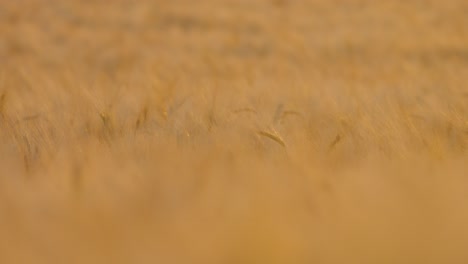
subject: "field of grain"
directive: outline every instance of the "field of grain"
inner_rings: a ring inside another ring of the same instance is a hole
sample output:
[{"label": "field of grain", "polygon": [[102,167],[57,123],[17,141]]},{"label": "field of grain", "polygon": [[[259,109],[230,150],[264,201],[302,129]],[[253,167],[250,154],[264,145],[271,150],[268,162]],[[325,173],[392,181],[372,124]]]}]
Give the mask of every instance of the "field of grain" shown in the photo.
[{"label": "field of grain", "polygon": [[0,264],[122,263],[287,264],[468,263],[468,2],[463,0],[378,0],[82,0],[0,0]]}]

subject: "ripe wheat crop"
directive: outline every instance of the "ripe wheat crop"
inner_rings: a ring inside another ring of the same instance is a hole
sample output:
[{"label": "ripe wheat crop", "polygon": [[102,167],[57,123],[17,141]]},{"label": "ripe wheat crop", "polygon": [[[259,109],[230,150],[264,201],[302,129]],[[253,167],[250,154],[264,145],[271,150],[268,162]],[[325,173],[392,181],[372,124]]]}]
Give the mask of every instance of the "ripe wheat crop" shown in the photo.
[{"label": "ripe wheat crop", "polygon": [[468,2],[461,0],[429,1],[315,0],[155,0],[85,0],[0,0],[0,263],[211,263],[216,264],[233,263],[468,263],[468,237]]}]

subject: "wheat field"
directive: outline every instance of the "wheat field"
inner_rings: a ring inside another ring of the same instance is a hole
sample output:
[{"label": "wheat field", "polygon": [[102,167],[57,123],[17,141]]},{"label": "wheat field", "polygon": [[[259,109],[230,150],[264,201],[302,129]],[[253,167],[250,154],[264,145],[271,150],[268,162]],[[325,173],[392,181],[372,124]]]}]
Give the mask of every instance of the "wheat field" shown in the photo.
[{"label": "wheat field", "polygon": [[468,263],[468,2],[463,0],[378,0],[137,0],[0,0],[0,264],[122,263],[287,264]]}]

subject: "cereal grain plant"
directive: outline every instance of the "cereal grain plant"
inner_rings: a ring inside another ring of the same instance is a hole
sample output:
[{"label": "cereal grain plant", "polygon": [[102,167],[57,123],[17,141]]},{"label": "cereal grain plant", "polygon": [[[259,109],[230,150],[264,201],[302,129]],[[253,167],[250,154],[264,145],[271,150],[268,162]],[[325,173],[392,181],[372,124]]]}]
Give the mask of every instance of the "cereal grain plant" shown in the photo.
[{"label": "cereal grain plant", "polygon": [[168,263],[294,263],[302,264],[317,263],[467,263],[468,259],[468,177],[468,2],[461,0],[394,1],[350,0],[231,0],[115,1],[0,0],[0,263]]}]

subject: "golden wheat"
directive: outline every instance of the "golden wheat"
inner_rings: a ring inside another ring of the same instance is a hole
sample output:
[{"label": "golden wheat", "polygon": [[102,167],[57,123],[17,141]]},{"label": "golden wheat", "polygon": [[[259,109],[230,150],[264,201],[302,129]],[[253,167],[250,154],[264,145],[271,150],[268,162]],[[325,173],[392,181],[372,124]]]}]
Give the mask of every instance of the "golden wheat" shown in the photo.
[{"label": "golden wheat", "polygon": [[467,176],[468,117],[467,90],[468,76],[468,4],[464,0],[429,1],[315,0],[235,0],[114,1],[0,0],[0,263],[338,263],[467,263],[468,234]]}]

